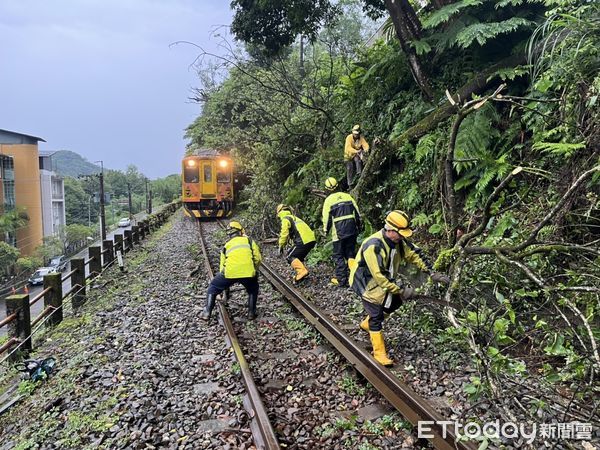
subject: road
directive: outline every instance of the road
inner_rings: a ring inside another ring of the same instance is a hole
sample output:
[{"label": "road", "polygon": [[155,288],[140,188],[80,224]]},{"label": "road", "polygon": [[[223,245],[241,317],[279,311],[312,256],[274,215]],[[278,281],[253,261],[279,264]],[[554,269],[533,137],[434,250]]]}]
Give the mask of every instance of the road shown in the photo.
[{"label": "road", "polygon": [[[43,309],[44,305],[43,299],[41,299],[31,307],[31,316],[32,320],[40,314]],[[108,233],[107,234],[107,240],[114,240],[114,234],[124,234],[125,230],[131,229],[131,227],[127,227],[125,228],[119,228]],[[30,286],[29,289],[30,298],[34,297],[43,290],[43,286]],[[6,317],[6,308],[4,298],[0,298],[0,321]],[[88,251],[86,247],[85,249],[70,258],[88,258]],[[63,282],[63,293],[68,292],[71,288],[71,282],[70,278]],[[134,219],[132,223],[135,225],[136,221],[141,221],[148,215],[145,213],[139,213]],[[5,326],[0,328],[0,337],[7,335],[7,327]],[[67,268],[63,271],[63,275],[69,273],[71,269],[69,261]],[[101,241],[99,240],[90,245],[95,246],[101,245]],[[89,274],[89,265],[86,265],[86,278]]]}]

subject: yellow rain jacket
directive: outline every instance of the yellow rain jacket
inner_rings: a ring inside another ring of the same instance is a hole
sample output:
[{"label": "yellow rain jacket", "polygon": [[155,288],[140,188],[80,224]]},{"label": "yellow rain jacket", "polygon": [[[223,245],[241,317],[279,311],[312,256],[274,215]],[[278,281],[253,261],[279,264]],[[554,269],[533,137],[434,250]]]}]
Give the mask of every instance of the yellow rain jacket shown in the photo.
[{"label": "yellow rain jacket", "polygon": [[332,235],[333,241],[337,241],[352,236],[358,235],[360,230],[360,215],[357,204],[354,199],[350,194],[342,192],[334,192],[325,199],[322,212],[323,230],[326,235],[332,230]]},{"label": "yellow rain jacket", "polygon": [[369,151],[369,145],[361,134],[358,139],[355,139],[353,135],[351,134],[346,137],[345,143],[344,154],[344,160],[348,161],[352,160],[361,149],[362,149],[365,154]]},{"label": "yellow rain jacket", "polygon": [[382,229],[372,235],[363,242],[356,256],[356,265],[351,269],[350,278],[350,287],[365,300],[375,304],[383,304],[388,293],[395,294],[401,294],[401,288],[396,284],[394,279],[402,263],[407,262],[414,264],[420,269],[428,273],[432,272],[432,266],[421,250],[405,238],[397,244],[386,238]]},{"label": "yellow rain jacket", "polygon": [[295,216],[289,210],[283,210],[277,215],[281,220],[281,228],[279,240],[279,246],[284,247],[290,239],[294,242],[294,245],[299,246],[308,244],[316,240],[313,230],[302,220]]},{"label": "yellow rain jacket", "polygon": [[262,260],[260,250],[257,244],[249,236],[236,236],[227,242],[221,252],[220,259],[220,271],[227,279],[247,278],[251,278],[256,276],[258,268]]}]

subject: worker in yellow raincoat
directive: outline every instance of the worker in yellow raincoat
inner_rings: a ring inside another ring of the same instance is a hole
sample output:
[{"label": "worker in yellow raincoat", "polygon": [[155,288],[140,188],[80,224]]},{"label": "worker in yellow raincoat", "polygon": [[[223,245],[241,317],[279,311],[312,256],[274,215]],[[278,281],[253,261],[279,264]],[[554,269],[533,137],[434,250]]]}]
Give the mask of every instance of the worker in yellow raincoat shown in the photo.
[{"label": "worker in yellow raincoat", "polygon": [[231,239],[225,243],[220,255],[220,271],[211,281],[207,293],[207,303],[200,317],[204,320],[209,320],[216,301],[216,297],[235,283],[241,283],[247,291],[248,297],[248,318],[253,321],[256,317],[256,306],[259,292],[258,271],[262,259],[259,247],[256,242],[246,235],[244,229],[238,221],[231,221],[226,232]]},{"label": "worker in yellow raincoat", "polygon": [[359,177],[362,172],[364,163],[364,159],[370,148],[368,143],[362,135],[362,131],[360,125],[355,125],[352,130],[351,134],[346,137],[344,151],[344,160],[346,164],[347,182],[349,187],[352,187],[355,175]]},{"label": "worker in yellow raincoat", "polygon": [[279,254],[283,255],[285,248],[290,240],[293,244],[291,248],[286,254],[286,258],[288,262],[295,271],[294,282],[297,283],[305,279],[309,273],[304,263],[305,258],[315,245],[316,241],[314,231],[301,219],[294,215],[290,207],[283,204],[277,206],[276,212],[278,217],[281,221],[281,227],[279,239]]},{"label": "worker in yellow raincoat", "polygon": [[400,210],[395,210],[386,215],[384,228],[364,240],[358,252],[350,274],[350,284],[354,292],[360,296],[364,307],[368,315],[360,324],[361,329],[369,332],[373,348],[374,358],[384,366],[392,365],[393,361],[388,357],[382,333],[382,328],[384,317],[390,314],[401,306],[402,302],[413,297],[415,292],[413,288],[402,280],[397,278],[400,266],[405,262],[412,263],[420,269],[428,273],[433,281],[448,284],[449,280],[446,275],[433,271],[431,264],[423,252],[408,239],[412,234],[408,216]]}]

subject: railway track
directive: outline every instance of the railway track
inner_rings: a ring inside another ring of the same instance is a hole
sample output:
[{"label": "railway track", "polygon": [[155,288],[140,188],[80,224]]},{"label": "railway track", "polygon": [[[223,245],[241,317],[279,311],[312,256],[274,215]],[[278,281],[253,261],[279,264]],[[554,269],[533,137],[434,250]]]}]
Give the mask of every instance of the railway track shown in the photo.
[{"label": "railway track", "polygon": [[[244,406],[248,413],[250,418],[251,428],[255,444],[259,448],[267,450],[272,450],[281,449],[279,444],[254,380],[243,352],[241,348],[230,317],[223,302],[217,302],[219,318],[225,329],[227,341],[232,349],[240,368],[240,373],[248,395],[244,399]],[[212,277],[214,276],[210,262],[204,235],[202,229],[201,222],[198,222],[200,237],[200,244],[204,257],[204,261],[207,273]]]},{"label": "railway track", "polygon": [[[444,450],[457,449],[476,449],[475,445],[457,439],[450,427],[444,433],[438,424],[445,420],[438,412],[389,370],[376,362],[373,357],[336,325],[318,308],[268,265],[263,263],[260,270],[264,276],[290,303],[345,359],[358,372],[408,421],[416,427],[421,420],[431,423],[432,444],[435,448]],[[255,385],[224,305],[219,301],[219,314],[226,330],[227,338],[235,352],[248,393],[245,404],[253,423],[252,430],[256,443],[264,448],[280,448],[274,431],[270,423],[258,390]],[[203,237],[201,243],[207,270],[211,270],[206,245]],[[202,225],[198,226],[202,234]]]}]

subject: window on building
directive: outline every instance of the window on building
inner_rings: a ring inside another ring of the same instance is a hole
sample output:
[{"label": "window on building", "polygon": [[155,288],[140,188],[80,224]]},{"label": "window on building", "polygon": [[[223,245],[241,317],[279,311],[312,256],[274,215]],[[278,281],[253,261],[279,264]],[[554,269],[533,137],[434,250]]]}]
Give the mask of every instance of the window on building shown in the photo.
[{"label": "window on building", "polygon": [[62,179],[56,178],[57,177],[52,177],[52,198],[55,199],[63,199],[63,190],[62,185],[63,187]]}]

